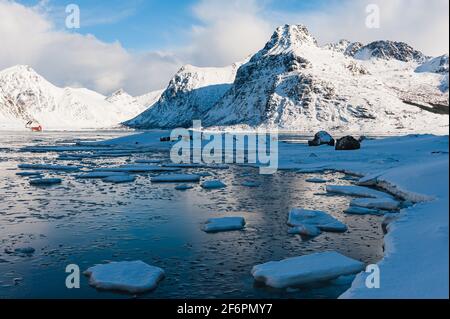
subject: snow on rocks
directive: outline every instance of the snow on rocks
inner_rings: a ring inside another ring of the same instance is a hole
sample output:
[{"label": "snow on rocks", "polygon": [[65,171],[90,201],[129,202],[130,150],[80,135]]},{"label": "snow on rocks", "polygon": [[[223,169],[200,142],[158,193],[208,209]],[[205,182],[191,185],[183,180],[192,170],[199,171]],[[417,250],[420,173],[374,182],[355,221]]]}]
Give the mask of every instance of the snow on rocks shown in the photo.
[{"label": "snow on rocks", "polygon": [[135,181],[136,177],[132,175],[129,175],[126,174],[122,175],[113,175],[103,178],[102,180],[105,182],[117,184],[126,183],[130,183]]},{"label": "snow on rocks", "polygon": [[384,198],[360,198],[354,199],[351,201],[350,206],[354,206],[372,209],[378,209],[391,211],[400,209],[401,203],[391,198],[386,197]]},{"label": "snow on rocks", "polygon": [[156,176],[151,179],[152,183],[173,183],[180,182],[189,183],[187,182],[193,183],[197,183],[201,180],[199,175],[191,174],[165,174],[167,175],[162,175]]},{"label": "snow on rocks", "polygon": [[[335,232],[343,232],[347,231],[347,226],[341,222],[330,215],[322,211],[318,211],[295,208],[290,211],[288,221],[288,225],[295,228],[288,231],[292,233],[297,230],[306,229],[310,226],[317,227],[320,231]],[[316,233],[315,229],[312,233]]]},{"label": "snow on rocks", "polygon": [[251,272],[256,281],[260,281],[271,287],[280,289],[295,286],[299,286],[312,283],[332,280],[344,275],[349,275],[358,273],[364,270],[364,264],[361,262],[342,255],[333,251],[328,252],[318,253],[303,256],[290,258],[279,261],[272,261],[267,263],[254,266]]},{"label": "snow on rocks", "polygon": [[114,262],[94,266],[88,269],[83,273],[89,277],[89,282],[93,287],[104,290],[122,291],[134,294],[147,292],[156,288],[159,281],[162,280],[165,274],[163,269],[153,266],[151,266],[141,261],[126,261],[122,262]]},{"label": "snow on rocks", "polygon": [[219,189],[227,187],[225,186],[227,185],[218,180],[213,180],[209,181],[206,181],[201,184],[201,187],[205,189]]},{"label": "snow on rocks", "polygon": [[357,150],[361,148],[361,146],[360,141],[356,140],[354,137],[350,136],[346,136],[337,140],[335,148],[337,150]]},{"label": "snow on rocks", "polygon": [[18,167],[19,169],[40,170],[44,170],[63,171],[77,171],[82,167],[72,166],[61,165],[43,164],[19,164]]},{"label": "snow on rocks", "polygon": [[203,227],[203,231],[207,232],[208,233],[213,233],[217,232],[228,231],[240,230],[244,228],[246,223],[244,218],[242,217],[225,217],[223,218],[212,218],[207,221]]},{"label": "snow on rocks", "polygon": [[56,178],[36,178],[38,179],[34,179],[30,180],[30,185],[37,186],[48,186],[52,185],[61,184],[62,183],[62,179]]},{"label": "snow on rocks", "polygon": [[333,146],[335,145],[335,141],[330,134],[324,131],[319,131],[321,132],[316,133],[313,140],[308,141],[308,145],[311,146],[315,146],[326,145]]}]

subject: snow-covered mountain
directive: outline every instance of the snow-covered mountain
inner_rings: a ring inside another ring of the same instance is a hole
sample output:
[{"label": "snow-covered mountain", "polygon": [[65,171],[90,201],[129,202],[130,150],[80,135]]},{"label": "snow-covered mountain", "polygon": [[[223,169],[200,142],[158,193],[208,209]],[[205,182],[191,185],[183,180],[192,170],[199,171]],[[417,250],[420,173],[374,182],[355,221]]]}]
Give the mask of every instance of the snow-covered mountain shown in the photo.
[{"label": "snow-covered mountain", "polygon": [[[427,65],[435,65],[432,59],[402,42],[378,41],[365,45],[361,43],[342,40],[337,43],[320,47],[304,25],[286,25],[276,29],[266,46],[238,68],[234,79],[234,72],[227,72],[229,81],[221,81],[220,76],[210,82],[210,77],[218,71],[214,69],[188,67],[188,71],[183,69],[176,75],[158,103],[152,108],[126,124],[137,128],[166,128],[191,125],[192,119],[201,119],[204,125],[210,127],[256,128],[261,127],[311,132],[323,129],[334,131],[351,131],[363,133],[412,132],[448,132],[448,89],[443,86],[449,73],[431,71]],[[220,88],[220,94],[203,94],[214,88]],[[202,79],[201,89],[193,84]]]},{"label": "snow-covered mountain", "polygon": [[200,118],[208,110],[220,99],[231,86],[234,80],[239,64],[234,64],[230,66],[221,68],[202,68],[189,65],[183,66],[175,75],[171,80],[167,88],[162,94],[159,100],[145,112],[123,124],[136,128],[167,128],[192,125],[192,120]]},{"label": "snow-covered mountain", "polygon": [[60,88],[50,83],[28,66],[19,65],[0,72],[0,129],[24,129],[27,122],[31,120],[37,121],[46,129],[62,129],[66,130],[96,128],[107,128],[119,125],[120,123],[133,117],[145,110],[148,106],[139,103],[137,98],[132,97],[122,90],[117,91],[108,97],[87,89],[79,88]]}]

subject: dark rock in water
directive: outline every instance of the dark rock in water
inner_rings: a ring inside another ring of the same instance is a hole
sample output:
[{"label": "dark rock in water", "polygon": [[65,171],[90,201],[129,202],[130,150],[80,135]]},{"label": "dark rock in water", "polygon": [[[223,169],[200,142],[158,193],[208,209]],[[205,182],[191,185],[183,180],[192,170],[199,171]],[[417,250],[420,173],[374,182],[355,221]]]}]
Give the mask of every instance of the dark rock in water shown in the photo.
[{"label": "dark rock in water", "polygon": [[308,141],[308,145],[311,146],[315,146],[326,145],[333,146],[335,145],[335,141],[330,134],[324,131],[319,131],[321,132],[316,133],[313,140]]},{"label": "dark rock in water", "polygon": [[353,137],[351,136],[345,136],[337,141],[335,149],[338,150],[356,150],[361,148],[361,146],[360,142]]},{"label": "dark rock in water", "polygon": [[171,138],[169,137],[161,137],[160,140],[162,142],[170,142],[171,140]]}]

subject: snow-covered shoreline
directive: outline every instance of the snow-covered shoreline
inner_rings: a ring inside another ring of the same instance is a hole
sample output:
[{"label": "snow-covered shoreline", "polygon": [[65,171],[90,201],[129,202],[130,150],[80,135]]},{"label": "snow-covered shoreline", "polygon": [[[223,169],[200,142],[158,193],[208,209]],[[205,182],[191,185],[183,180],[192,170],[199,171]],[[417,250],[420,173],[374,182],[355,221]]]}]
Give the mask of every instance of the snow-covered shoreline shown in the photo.
[{"label": "snow-covered shoreline", "polygon": [[[352,286],[341,298],[448,298],[448,277],[449,273],[448,252],[448,232],[449,149],[449,136],[421,135],[408,135],[374,140],[370,139],[363,141],[361,150],[353,151],[335,151],[332,146],[310,147],[304,144],[279,143],[279,169],[297,170],[299,173],[329,170],[339,171],[362,177],[361,184],[376,186],[405,200],[411,202],[411,206],[400,211],[399,217],[388,226],[388,233],[385,238],[385,256],[379,263],[381,277],[381,287],[377,289],[368,289],[365,285],[365,272],[358,275]],[[143,133],[100,143],[104,145],[138,144],[142,146],[155,146],[161,143],[155,139],[154,133]]]}]

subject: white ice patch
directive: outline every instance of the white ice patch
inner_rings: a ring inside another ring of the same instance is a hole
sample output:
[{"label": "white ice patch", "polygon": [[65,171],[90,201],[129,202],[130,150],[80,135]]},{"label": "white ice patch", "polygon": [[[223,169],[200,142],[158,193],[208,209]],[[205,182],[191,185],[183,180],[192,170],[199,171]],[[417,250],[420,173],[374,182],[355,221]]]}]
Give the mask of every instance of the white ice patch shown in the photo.
[{"label": "white ice patch", "polygon": [[227,231],[240,230],[244,228],[246,223],[244,218],[242,217],[226,217],[222,218],[213,218],[209,219],[203,227],[203,230],[208,233],[212,233],[216,232]]},{"label": "white ice patch", "polygon": [[227,187],[225,186],[227,185],[218,180],[213,180],[209,181],[206,181],[201,184],[201,187],[205,189],[219,189]]},{"label": "white ice patch", "polygon": [[349,258],[338,253],[331,251],[332,252],[317,253],[304,256],[290,258],[280,261],[274,261],[259,265],[254,266],[251,272],[255,280],[263,282],[268,286],[275,288],[284,288],[303,285],[318,282],[331,280],[339,277],[345,275],[355,274],[364,270],[364,264],[356,260]]},{"label": "white ice patch", "polygon": [[157,176],[151,178],[152,183],[165,183],[182,182],[186,183],[189,182],[196,183],[200,181],[200,177],[199,175],[189,174],[169,174],[165,175],[161,175]]},{"label": "white ice patch", "polygon": [[305,227],[312,226],[317,227],[320,231],[337,232],[343,232],[347,231],[347,226],[341,222],[330,215],[322,211],[307,210],[303,209],[293,208],[289,214],[288,225],[294,227]]},{"label": "white ice patch", "polygon": [[114,262],[107,264],[97,265],[86,270],[84,274],[90,277],[89,284],[99,289],[118,291],[123,291],[135,294],[136,293],[143,293],[155,289],[159,281],[163,279],[164,275],[164,270],[155,266],[151,266],[141,261],[127,261],[123,262]]}]

